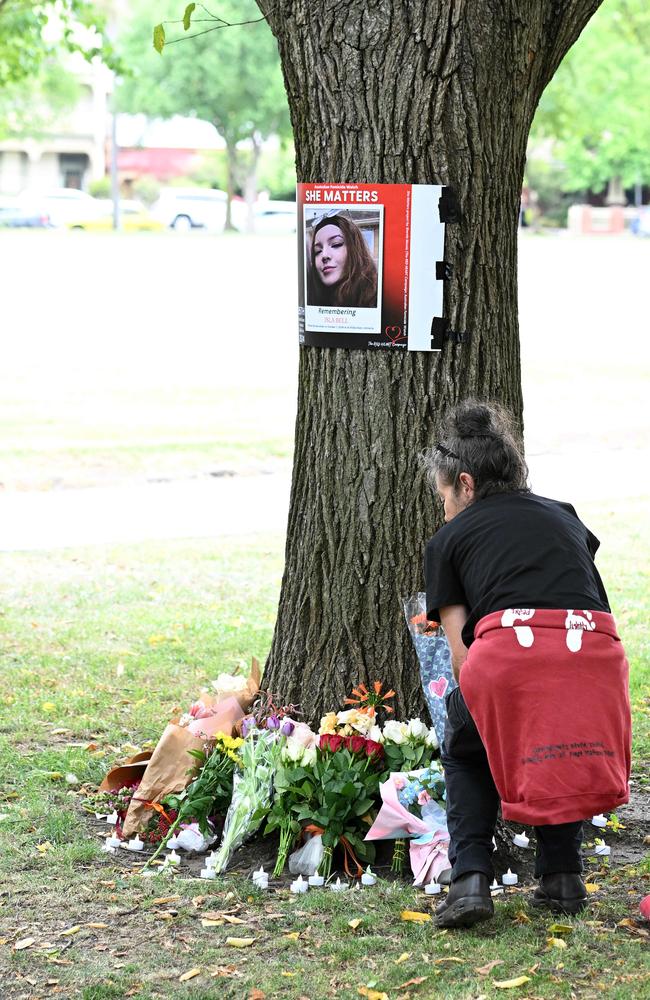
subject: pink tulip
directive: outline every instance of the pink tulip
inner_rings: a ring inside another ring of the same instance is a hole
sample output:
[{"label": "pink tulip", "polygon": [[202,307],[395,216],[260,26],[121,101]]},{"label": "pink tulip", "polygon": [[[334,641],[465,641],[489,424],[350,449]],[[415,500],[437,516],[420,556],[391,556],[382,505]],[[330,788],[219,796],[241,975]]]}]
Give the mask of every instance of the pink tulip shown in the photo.
[{"label": "pink tulip", "polygon": [[431,797],[429,793],[425,790],[423,790],[419,793],[417,801],[419,805],[423,806],[430,801]]},{"label": "pink tulip", "polygon": [[197,719],[210,718],[214,713],[213,709],[206,706],[203,702],[199,700],[191,705],[188,713],[192,718]]}]

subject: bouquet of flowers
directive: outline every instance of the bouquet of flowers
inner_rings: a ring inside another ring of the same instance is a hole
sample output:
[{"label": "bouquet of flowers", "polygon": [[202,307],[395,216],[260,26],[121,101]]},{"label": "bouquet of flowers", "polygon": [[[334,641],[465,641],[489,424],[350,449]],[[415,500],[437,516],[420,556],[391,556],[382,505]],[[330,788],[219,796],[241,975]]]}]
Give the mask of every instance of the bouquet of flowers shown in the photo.
[{"label": "bouquet of flowers", "polygon": [[435,729],[429,727],[418,718],[414,718],[405,723],[395,720],[389,720],[384,725],[381,735],[386,761],[387,771],[412,771],[428,766],[434,758],[439,755],[439,742]]},{"label": "bouquet of flowers", "polygon": [[280,844],[273,877],[278,877],[283,870],[290,850],[300,834],[302,827],[298,814],[303,804],[314,796],[315,773],[314,769],[318,753],[318,736],[302,723],[288,738],[280,753],[280,763],[275,776],[273,804],[268,816],[264,833],[269,833],[276,829],[280,830]]},{"label": "bouquet of flowers", "polygon": [[436,761],[424,769],[401,773],[391,773],[388,779],[381,784],[382,807],[366,837],[367,840],[394,839],[400,844],[405,839],[410,839],[410,861],[416,884],[421,885],[450,867],[447,854],[449,839],[446,822],[445,805],[446,795],[444,777],[440,763]]},{"label": "bouquet of flowers", "polygon": [[443,630],[437,622],[428,622],[426,614],[426,595],[421,592],[403,602],[407,625],[414,645],[420,666],[421,681],[425,698],[439,742],[443,741],[446,713],[444,698],[447,692],[456,686],[451,664],[451,652]]}]

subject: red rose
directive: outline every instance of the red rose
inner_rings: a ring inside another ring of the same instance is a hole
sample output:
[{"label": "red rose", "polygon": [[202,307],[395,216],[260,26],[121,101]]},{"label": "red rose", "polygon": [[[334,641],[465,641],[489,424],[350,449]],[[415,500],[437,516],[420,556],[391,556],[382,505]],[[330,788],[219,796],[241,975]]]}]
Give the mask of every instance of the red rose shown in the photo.
[{"label": "red rose", "polygon": [[353,753],[357,753],[361,752],[365,749],[366,739],[359,735],[352,735],[347,737],[345,741],[346,748]]},{"label": "red rose", "polygon": [[343,743],[343,736],[336,734],[322,734],[319,743],[320,749],[336,752],[340,748]]},{"label": "red rose", "polygon": [[384,755],[383,746],[379,743],[368,739],[365,742],[365,749],[368,757],[378,760]]}]

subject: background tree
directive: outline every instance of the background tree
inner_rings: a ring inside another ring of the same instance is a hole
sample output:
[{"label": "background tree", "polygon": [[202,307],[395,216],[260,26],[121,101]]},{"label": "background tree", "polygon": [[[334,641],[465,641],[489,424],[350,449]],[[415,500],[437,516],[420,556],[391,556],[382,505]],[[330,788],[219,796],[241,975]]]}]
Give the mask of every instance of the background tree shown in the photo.
[{"label": "background tree", "polygon": [[273,5],[260,4],[278,41],[294,133],[299,181],[443,183],[454,187],[461,207],[461,224],[448,227],[446,257],[456,268],[446,293],[446,314],[451,329],[470,333],[470,341],[457,347],[448,342],[441,354],[301,348],[294,462],[284,576],[273,643],[265,671],[265,684],[288,700],[301,702],[308,716],[317,719],[323,708],[341,704],[352,682],[381,678],[397,690],[398,718],[421,709],[419,675],[402,614],[402,597],[422,588],[422,547],[439,519],[416,458],[435,439],[443,410],[468,394],[499,400],[522,418],[517,308],[517,221],[528,134],[539,98],[563,57],[599,4],[599,0],[518,0],[496,4],[488,0],[347,0],[278,0]]},{"label": "background tree", "polygon": [[558,179],[564,191],[601,190],[612,180],[619,188],[650,182],[650,7],[645,0],[608,0],[587,27],[579,44],[567,56],[542,98],[531,132],[532,142],[548,139],[554,140],[553,155],[563,166]]},{"label": "background tree", "polygon": [[[200,34],[207,24],[199,13],[192,29],[195,37],[184,36],[180,25],[182,43],[166,50],[163,58],[152,48],[151,37],[152,24],[151,3],[141,2],[126,32],[122,32],[121,51],[132,72],[119,91],[119,109],[159,117],[170,117],[177,114],[197,117],[211,122],[226,143],[228,172],[228,191],[230,199],[237,188],[243,190],[250,204],[255,198],[258,166],[263,141],[272,134],[285,135],[289,126],[287,106],[275,42],[265,25],[253,25]],[[260,17],[254,4],[220,0],[218,15],[233,22]],[[156,8],[156,17],[167,15],[178,23],[178,5],[176,0],[168,0],[167,4]],[[207,25],[214,26],[214,18],[208,18]]]}]

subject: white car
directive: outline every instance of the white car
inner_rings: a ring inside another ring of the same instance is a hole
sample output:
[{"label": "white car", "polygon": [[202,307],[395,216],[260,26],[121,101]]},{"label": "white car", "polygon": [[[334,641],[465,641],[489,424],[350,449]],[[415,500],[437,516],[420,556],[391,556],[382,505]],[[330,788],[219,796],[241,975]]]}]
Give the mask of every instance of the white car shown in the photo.
[{"label": "white car", "polygon": [[52,226],[66,226],[80,216],[87,217],[93,217],[100,212],[100,202],[86,192],[71,188],[56,188],[41,190],[27,190],[18,195],[17,202],[21,205],[38,205],[48,216]]},{"label": "white car", "polygon": [[295,201],[261,200],[255,204],[253,212],[254,222],[254,230],[256,234],[269,234],[278,235],[295,233],[297,226],[297,207]]},{"label": "white car", "polygon": [[179,231],[189,231],[196,228],[201,228],[213,232],[223,232],[226,217],[227,193],[218,189],[170,187],[162,189],[159,198],[152,207],[151,212],[153,216],[166,226]]}]

